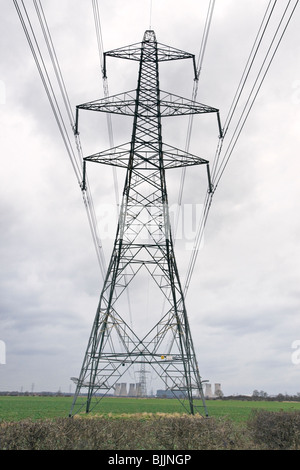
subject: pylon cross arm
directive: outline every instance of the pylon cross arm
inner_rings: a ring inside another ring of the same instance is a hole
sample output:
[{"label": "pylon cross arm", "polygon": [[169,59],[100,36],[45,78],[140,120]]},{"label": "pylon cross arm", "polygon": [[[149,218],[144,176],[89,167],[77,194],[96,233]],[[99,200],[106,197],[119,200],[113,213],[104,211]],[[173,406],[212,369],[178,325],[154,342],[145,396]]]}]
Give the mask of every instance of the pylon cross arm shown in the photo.
[{"label": "pylon cross arm", "polygon": [[[151,117],[166,116],[172,116],[211,113],[218,112],[219,110],[213,107],[187,99],[177,95],[162,91],[161,94],[162,98],[159,100],[152,98],[145,99],[141,98],[139,101],[139,115],[143,115],[149,112],[149,108],[152,110]],[[77,106],[77,109],[83,109],[92,111],[105,112],[124,115],[134,116],[136,112],[136,90],[131,90],[129,91],[114,95],[113,96],[85,103]]]},{"label": "pylon cross arm", "polygon": [[[194,54],[189,53],[184,51],[161,43],[156,43],[157,58],[156,60],[160,62],[163,61],[177,60],[193,58],[195,57]],[[104,53],[104,57],[108,56],[123,59],[139,61],[141,58],[142,47],[143,43],[137,43],[130,45],[115,49]]]},{"label": "pylon cross arm", "polygon": [[[163,143],[162,146],[163,160],[165,169],[183,167],[209,163],[207,160],[174,147]],[[128,143],[85,157],[84,161],[99,163],[109,165],[127,168],[131,149],[131,145],[129,141]],[[157,168],[157,149],[150,150],[148,145],[147,149],[139,148],[136,154],[136,160],[133,168],[137,167],[140,169],[148,169],[152,166]]]}]

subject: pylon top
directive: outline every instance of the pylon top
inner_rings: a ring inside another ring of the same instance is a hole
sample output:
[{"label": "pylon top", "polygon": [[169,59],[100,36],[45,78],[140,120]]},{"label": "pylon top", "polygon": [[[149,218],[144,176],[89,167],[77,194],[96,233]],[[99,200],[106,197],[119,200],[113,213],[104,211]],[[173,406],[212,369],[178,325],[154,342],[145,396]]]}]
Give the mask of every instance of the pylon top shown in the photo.
[{"label": "pylon top", "polygon": [[197,72],[196,68],[195,55],[173,47],[163,44],[157,42],[155,32],[152,30],[146,30],[143,37],[143,41],[140,43],[134,43],[134,44],[116,49],[114,49],[104,53],[103,70],[103,75],[106,79],[106,56],[115,57],[130,60],[140,61],[142,56],[142,50],[146,43],[152,43],[156,45],[157,49],[157,53],[153,57],[153,61],[157,61],[157,62],[173,60],[187,59],[189,58],[193,60],[194,69],[195,73],[195,79],[197,79]]},{"label": "pylon top", "polygon": [[144,36],[143,41],[147,41],[149,42],[151,41],[156,42],[156,36],[154,31],[152,30],[146,30],[144,34]]}]

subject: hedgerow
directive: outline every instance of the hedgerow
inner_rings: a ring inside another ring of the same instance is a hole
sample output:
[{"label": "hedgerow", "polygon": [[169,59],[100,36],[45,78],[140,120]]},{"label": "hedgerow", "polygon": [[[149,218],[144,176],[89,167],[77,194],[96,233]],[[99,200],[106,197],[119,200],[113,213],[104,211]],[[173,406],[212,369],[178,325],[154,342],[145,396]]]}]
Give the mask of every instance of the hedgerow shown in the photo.
[{"label": "hedgerow", "polygon": [[47,419],[34,421],[28,419],[17,422],[0,422],[0,450],[186,450],[211,450],[300,449],[300,412],[272,412],[261,410],[252,413],[246,425],[238,424],[229,419],[223,418],[205,418],[185,415],[168,417],[156,415],[144,417],[114,418],[103,417],[83,418],[78,417],[70,418]]}]

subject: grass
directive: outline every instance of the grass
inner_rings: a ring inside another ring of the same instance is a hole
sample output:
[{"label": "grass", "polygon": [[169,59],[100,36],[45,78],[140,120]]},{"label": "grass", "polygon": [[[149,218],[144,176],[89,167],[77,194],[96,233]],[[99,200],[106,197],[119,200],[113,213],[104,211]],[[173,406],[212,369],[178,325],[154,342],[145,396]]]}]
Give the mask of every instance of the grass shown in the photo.
[{"label": "grass", "polygon": [[[18,421],[29,418],[33,420],[59,418],[68,416],[72,402],[72,397],[18,396],[0,396],[0,421]],[[131,416],[135,414],[182,414],[184,410],[178,400],[174,399],[150,399],[116,398],[108,397],[101,401],[95,412],[98,415],[110,417]],[[238,423],[246,422],[253,409],[262,409],[270,411],[291,411],[296,410],[300,411],[300,402],[251,401],[225,400],[211,400],[206,402],[209,414],[209,416],[217,418],[224,417]]]},{"label": "grass", "polygon": [[273,411],[278,412],[282,410],[285,411],[300,411],[300,402],[288,402],[266,401],[258,401],[220,400],[214,401],[207,401],[207,405],[208,411],[210,416],[215,417],[223,417],[228,418],[236,422],[240,422],[242,423],[247,421],[253,409],[254,410],[262,410]]},{"label": "grass", "polygon": [[54,397],[32,396],[0,396],[0,420],[7,421],[18,421],[29,418],[33,420],[50,418],[67,417],[73,400],[69,397]]}]

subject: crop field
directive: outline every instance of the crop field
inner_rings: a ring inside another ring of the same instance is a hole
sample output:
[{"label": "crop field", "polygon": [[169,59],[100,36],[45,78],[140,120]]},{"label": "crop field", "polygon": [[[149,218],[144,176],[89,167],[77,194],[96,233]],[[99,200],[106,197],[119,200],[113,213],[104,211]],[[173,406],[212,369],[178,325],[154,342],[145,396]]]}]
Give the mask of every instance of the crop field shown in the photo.
[{"label": "crop field", "polygon": [[[29,418],[33,420],[51,418],[60,418],[67,417],[71,407],[72,397],[44,396],[0,396],[0,421],[18,421]],[[157,399],[153,398],[145,399],[107,397],[101,401],[93,414],[104,417],[113,418],[131,416],[135,414],[169,414],[183,414],[184,411],[179,401],[175,399]],[[227,418],[236,422],[243,422],[247,420],[250,414],[253,409],[261,409],[271,411],[291,411],[296,410],[300,411],[300,402],[250,401],[228,400],[208,400],[206,403],[210,417],[220,418],[221,417]]]}]

